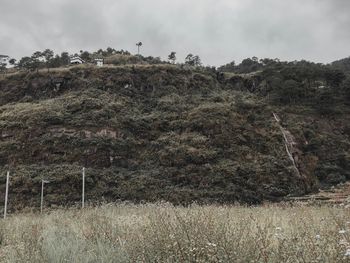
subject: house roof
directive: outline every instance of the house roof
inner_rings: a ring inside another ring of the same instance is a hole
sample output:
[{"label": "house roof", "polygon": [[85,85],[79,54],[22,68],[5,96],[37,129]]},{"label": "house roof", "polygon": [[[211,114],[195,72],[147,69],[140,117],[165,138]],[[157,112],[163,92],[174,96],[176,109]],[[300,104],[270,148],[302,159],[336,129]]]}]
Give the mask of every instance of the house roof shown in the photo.
[{"label": "house roof", "polygon": [[74,57],[70,57],[70,61],[78,60],[84,62],[85,62],[83,59],[78,56],[72,56]]},{"label": "house roof", "polygon": [[0,55],[1,58],[9,58],[9,56],[5,55]]}]

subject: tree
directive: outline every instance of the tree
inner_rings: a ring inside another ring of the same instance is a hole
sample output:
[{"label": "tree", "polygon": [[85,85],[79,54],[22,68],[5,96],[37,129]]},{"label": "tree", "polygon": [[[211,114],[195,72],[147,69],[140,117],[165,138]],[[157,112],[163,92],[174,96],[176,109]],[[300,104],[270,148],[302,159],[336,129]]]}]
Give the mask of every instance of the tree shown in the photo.
[{"label": "tree", "polygon": [[259,60],[260,64],[262,64],[264,66],[270,66],[275,64],[276,62],[275,60],[267,58],[263,58],[265,59],[261,59]]},{"label": "tree", "polygon": [[173,53],[172,51],[168,57],[168,60],[172,61],[172,64],[175,64],[176,58],[176,52],[173,51]]},{"label": "tree", "polygon": [[17,67],[21,69],[25,69],[29,70],[32,69],[32,61],[33,61],[31,57],[24,57],[22,58],[21,58],[17,65]]},{"label": "tree", "polygon": [[53,66],[52,60],[54,56],[54,52],[52,50],[48,49],[47,49],[43,51],[41,55],[45,58],[45,62],[46,66],[48,69]]},{"label": "tree", "polygon": [[259,61],[258,57],[254,56],[253,55],[252,60],[257,63],[258,61],[259,63]]},{"label": "tree", "polygon": [[38,51],[36,51],[36,53],[35,51],[31,57],[31,63],[32,69],[36,69],[38,72],[39,67],[43,64],[42,58],[43,60],[44,56],[42,52]]},{"label": "tree", "polygon": [[37,51],[32,54],[32,58],[37,59],[41,58],[42,56],[43,58],[43,53],[39,51]]},{"label": "tree", "polygon": [[62,52],[61,55],[61,63],[59,64],[64,65],[69,65],[70,61],[69,53],[67,52]]},{"label": "tree", "polygon": [[329,88],[324,88],[317,93],[314,98],[314,106],[317,111],[322,115],[331,115],[336,113],[335,106],[336,101],[334,96],[334,92],[333,89]]},{"label": "tree", "polygon": [[15,66],[16,62],[16,59],[13,58],[9,60],[9,64],[13,66]]},{"label": "tree", "polygon": [[344,94],[345,98],[346,101],[349,106],[350,104],[350,77],[348,77],[342,84],[342,90]]},{"label": "tree", "polygon": [[249,58],[245,59],[241,62],[241,64],[236,67],[239,74],[240,73],[247,73],[254,72],[260,69],[261,69],[262,66],[263,65],[258,62],[258,58],[256,57],[251,58],[253,59]]},{"label": "tree", "polygon": [[52,50],[48,49],[47,49],[43,51],[41,55],[44,57],[46,62],[49,62],[54,56],[54,52]]},{"label": "tree", "polygon": [[187,64],[193,66],[193,53],[192,55],[191,53],[187,55],[185,59],[185,64]]},{"label": "tree", "polygon": [[301,96],[302,90],[300,84],[296,81],[292,79],[287,79],[282,86],[281,91],[282,98],[282,102],[288,102],[288,103],[292,102],[296,103],[296,102]]},{"label": "tree", "polygon": [[121,49],[123,50],[117,51],[118,54],[118,52],[123,55],[131,55],[131,53],[129,51],[125,50]]},{"label": "tree", "polygon": [[91,54],[87,51],[81,51],[80,57],[85,61],[89,62],[91,59]]},{"label": "tree", "polygon": [[4,63],[0,62],[0,72],[3,72],[3,74],[6,70],[6,63]]},{"label": "tree", "polygon": [[55,56],[55,57],[50,60],[50,66],[53,68],[57,68],[61,66],[62,65],[61,62],[61,57],[58,55]]},{"label": "tree", "polygon": [[111,55],[116,54],[116,50],[110,47],[107,47],[106,52],[106,56],[110,56]]},{"label": "tree", "polygon": [[270,99],[275,102],[279,103],[282,99],[283,95],[281,95],[281,91],[283,84],[283,77],[277,74],[273,74],[273,71],[271,70],[265,70],[263,73],[267,82],[267,87],[266,91],[269,99]]},{"label": "tree", "polygon": [[198,55],[194,56],[194,55],[190,53],[190,54],[187,55],[185,59],[185,64],[192,66],[200,66],[201,64],[201,60],[199,56]]},{"label": "tree", "polygon": [[201,66],[202,65],[200,57],[197,55],[193,57],[193,60],[194,66]]},{"label": "tree", "polygon": [[225,65],[219,67],[218,69],[219,71],[228,72],[234,72],[235,68],[235,61],[233,61]]},{"label": "tree", "polygon": [[138,56],[140,53],[140,47],[143,45],[142,42],[138,42],[139,43],[136,43],[137,48],[138,46]]},{"label": "tree", "polygon": [[343,72],[343,71],[335,69],[328,69],[330,70],[326,70],[324,76],[325,74],[325,79],[328,84],[333,87],[339,87],[342,82],[346,79],[346,75]]}]

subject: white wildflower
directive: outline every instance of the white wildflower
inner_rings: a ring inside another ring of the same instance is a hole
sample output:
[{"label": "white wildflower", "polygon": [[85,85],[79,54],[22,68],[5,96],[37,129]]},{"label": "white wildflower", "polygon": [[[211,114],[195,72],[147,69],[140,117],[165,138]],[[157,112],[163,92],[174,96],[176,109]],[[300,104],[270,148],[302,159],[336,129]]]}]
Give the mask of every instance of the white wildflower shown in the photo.
[{"label": "white wildflower", "polygon": [[350,248],[348,248],[345,253],[344,256],[349,257],[350,257]]},{"label": "white wildflower", "polygon": [[340,229],[339,234],[345,234],[346,232],[346,230],[341,230]]},{"label": "white wildflower", "polygon": [[317,238],[315,239],[320,239],[321,236],[319,235],[314,236]]},{"label": "white wildflower", "polygon": [[349,243],[345,240],[343,239],[339,241],[339,244],[342,245],[347,246]]}]

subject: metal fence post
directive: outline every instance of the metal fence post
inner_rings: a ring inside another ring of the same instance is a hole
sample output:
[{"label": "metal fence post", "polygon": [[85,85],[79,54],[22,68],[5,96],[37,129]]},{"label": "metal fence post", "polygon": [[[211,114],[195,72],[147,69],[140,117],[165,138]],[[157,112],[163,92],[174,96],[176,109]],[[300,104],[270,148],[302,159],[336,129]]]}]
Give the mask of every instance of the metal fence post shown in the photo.
[{"label": "metal fence post", "polygon": [[4,219],[6,219],[7,213],[7,209],[8,197],[9,181],[9,173],[10,175],[9,171],[7,172],[6,185],[5,197],[4,212]]},{"label": "metal fence post", "polygon": [[82,208],[84,208],[85,196],[85,167],[83,167],[82,174]]},{"label": "metal fence post", "polygon": [[50,182],[42,179],[41,190],[41,200],[40,211],[41,215],[43,211],[43,206],[44,198],[43,200],[44,196],[44,185],[45,183],[49,183]]}]

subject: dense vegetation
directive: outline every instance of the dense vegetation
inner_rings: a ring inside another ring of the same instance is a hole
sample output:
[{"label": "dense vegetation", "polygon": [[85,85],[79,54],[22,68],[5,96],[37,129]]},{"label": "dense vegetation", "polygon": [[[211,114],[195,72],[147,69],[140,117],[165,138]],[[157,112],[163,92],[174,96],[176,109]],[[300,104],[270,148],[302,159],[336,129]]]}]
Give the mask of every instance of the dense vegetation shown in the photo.
[{"label": "dense vegetation", "polygon": [[[189,56],[187,65],[161,62],[130,54],[106,54],[106,60],[115,65],[99,68],[88,66],[32,71],[22,71],[5,75],[0,81],[0,161],[1,173],[0,190],[4,189],[4,171],[10,168],[13,176],[10,191],[12,208],[28,205],[37,206],[41,177],[52,181],[47,187],[47,200],[50,205],[79,201],[81,182],[81,166],[87,166],[87,199],[92,201],[117,199],[139,201],[167,200],[174,203],[207,202],[231,203],[235,202],[258,203],[264,200],[279,200],[288,195],[299,195],[350,179],[350,146],[349,83],[348,72],[339,66],[315,64],[308,62],[282,62],[275,60],[259,60],[255,58],[236,66],[232,63],[219,69],[201,66],[199,56]],[[272,115],[273,111],[281,117],[283,127],[291,132],[295,138],[300,174],[296,174],[285,148],[284,141],[280,128]],[[176,55],[171,53],[170,60]]]},{"label": "dense vegetation", "polygon": [[236,66],[233,62],[219,68],[220,71],[241,74],[257,73],[255,80],[260,83],[251,83],[252,91],[257,92],[261,95],[272,97],[273,102],[293,104],[298,104],[313,103],[320,106],[320,110],[329,110],[333,107],[335,102],[340,99],[344,99],[350,95],[349,80],[349,76],[347,79],[347,67],[342,67],[336,62],[331,65],[318,64],[306,61],[282,62],[278,60],[265,59],[259,60],[255,56],[251,59],[246,59],[240,64]]},{"label": "dense vegetation", "polygon": [[[106,50],[100,49],[94,52],[80,50],[79,53],[70,54],[69,52],[61,52],[61,54],[55,54],[53,50],[49,49],[45,49],[44,51],[36,51],[30,56],[23,56],[17,63],[17,60],[13,58],[9,60],[9,64],[18,70],[39,71],[37,70],[45,68],[48,70],[52,68],[65,67],[70,66],[70,57],[80,57],[85,63],[94,64],[96,59],[103,59],[105,64],[119,65],[134,64],[168,64],[170,63],[175,64],[177,59],[175,51],[171,52],[168,57],[168,61],[162,61],[160,57],[154,57],[150,56],[146,57],[140,54],[136,55],[132,55],[128,50],[119,50],[109,47]],[[185,59],[185,63],[184,64],[197,67],[202,66],[201,60],[198,55],[188,54]],[[8,71],[6,63],[0,63],[0,72],[5,73]],[[143,44],[140,42],[136,44],[139,48]]]}]

